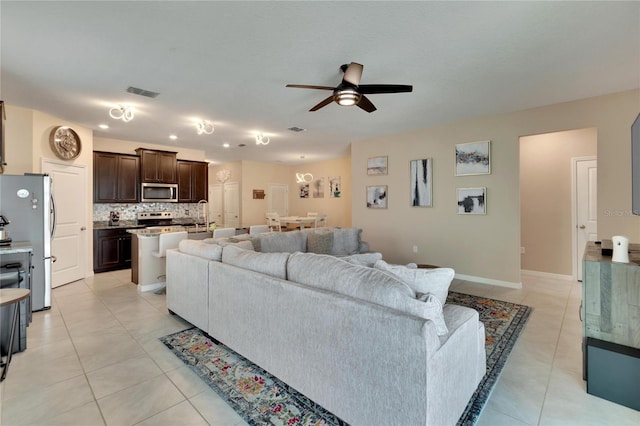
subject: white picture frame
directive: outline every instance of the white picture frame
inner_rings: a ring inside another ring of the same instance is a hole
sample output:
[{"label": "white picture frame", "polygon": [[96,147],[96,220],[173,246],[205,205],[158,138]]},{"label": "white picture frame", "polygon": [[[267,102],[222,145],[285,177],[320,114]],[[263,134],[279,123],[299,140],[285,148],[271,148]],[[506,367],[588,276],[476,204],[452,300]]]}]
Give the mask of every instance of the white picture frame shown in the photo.
[{"label": "white picture frame", "polygon": [[375,157],[368,158],[367,163],[367,175],[388,175],[388,156],[379,156]]},{"label": "white picture frame", "polygon": [[388,200],[388,189],[387,185],[375,185],[371,186],[366,186],[366,204],[367,208],[374,209],[386,209]]},{"label": "white picture frame", "polygon": [[455,176],[480,175],[491,173],[491,141],[479,141],[477,142],[463,143],[455,145]]},{"label": "white picture frame", "polygon": [[410,205],[413,207],[433,207],[433,193],[432,170],[432,158],[425,158],[427,159],[410,160]]},{"label": "white picture frame", "polygon": [[487,187],[476,187],[474,188],[457,188],[457,210],[458,214],[467,215],[486,215],[487,209]]}]

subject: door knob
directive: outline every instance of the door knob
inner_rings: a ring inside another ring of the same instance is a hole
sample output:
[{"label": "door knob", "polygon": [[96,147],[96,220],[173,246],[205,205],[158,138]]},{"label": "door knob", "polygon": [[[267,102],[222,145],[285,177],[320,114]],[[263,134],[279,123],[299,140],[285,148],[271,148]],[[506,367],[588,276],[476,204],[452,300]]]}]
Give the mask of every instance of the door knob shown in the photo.
[{"label": "door knob", "polygon": [[81,231],[85,231],[87,228],[84,226],[83,225],[80,229]]},{"label": "door knob", "polygon": [[579,227],[580,229],[584,229],[587,227],[584,225],[580,225]]}]

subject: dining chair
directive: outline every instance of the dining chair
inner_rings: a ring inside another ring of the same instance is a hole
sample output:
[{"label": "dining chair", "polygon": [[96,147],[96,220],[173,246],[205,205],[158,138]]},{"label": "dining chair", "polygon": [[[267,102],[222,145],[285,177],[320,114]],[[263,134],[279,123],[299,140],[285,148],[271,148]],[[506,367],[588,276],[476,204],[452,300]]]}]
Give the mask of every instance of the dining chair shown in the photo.
[{"label": "dining chair", "polygon": [[326,227],[327,225],[327,215],[325,214],[317,214],[315,218],[315,220],[314,227],[317,228],[322,227]]},{"label": "dining chair", "polygon": [[267,225],[269,229],[268,230],[281,232],[282,229],[279,217],[279,214],[276,212],[268,212],[267,214],[266,212]]},{"label": "dining chair", "polygon": [[213,237],[214,239],[219,238],[227,238],[234,237],[236,234],[236,228],[232,227],[233,228],[219,228],[215,229],[213,233]]}]

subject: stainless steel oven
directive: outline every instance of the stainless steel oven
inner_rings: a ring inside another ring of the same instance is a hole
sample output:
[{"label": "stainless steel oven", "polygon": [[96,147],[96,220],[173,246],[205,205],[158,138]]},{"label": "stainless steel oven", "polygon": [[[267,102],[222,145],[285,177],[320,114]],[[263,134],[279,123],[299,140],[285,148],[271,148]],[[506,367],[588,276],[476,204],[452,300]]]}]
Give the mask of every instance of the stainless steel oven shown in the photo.
[{"label": "stainless steel oven", "polygon": [[141,202],[178,202],[178,184],[149,183],[142,183],[141,190]]}]

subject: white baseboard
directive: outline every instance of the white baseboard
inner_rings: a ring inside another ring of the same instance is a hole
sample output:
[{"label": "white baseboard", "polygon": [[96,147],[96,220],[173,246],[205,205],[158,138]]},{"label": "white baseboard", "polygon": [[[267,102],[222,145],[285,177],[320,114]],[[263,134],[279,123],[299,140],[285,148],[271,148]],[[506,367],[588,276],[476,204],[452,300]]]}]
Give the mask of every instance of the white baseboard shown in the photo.
[{"label": "white baseboard", "polygon": [[570,275],[566,275],[550,273],[537,271],[525,270],[521,270],[521,274],[536,277],[547,278],[560,280],[573,281],[577,279]]},{"label": "white baseboard", "polygon": [[516,289],[522,289],[522,282],[510,282],[491,279],[487,278],[456,274],[455,278],[476,283],[485,284]]},{"label": "white baseboard", "polygon": [[154,291],[166,286],[166,282],[157,282],[159,283],[154,283],[142,285],[138,285],[138,291],[141,292],[145,292]]}]

